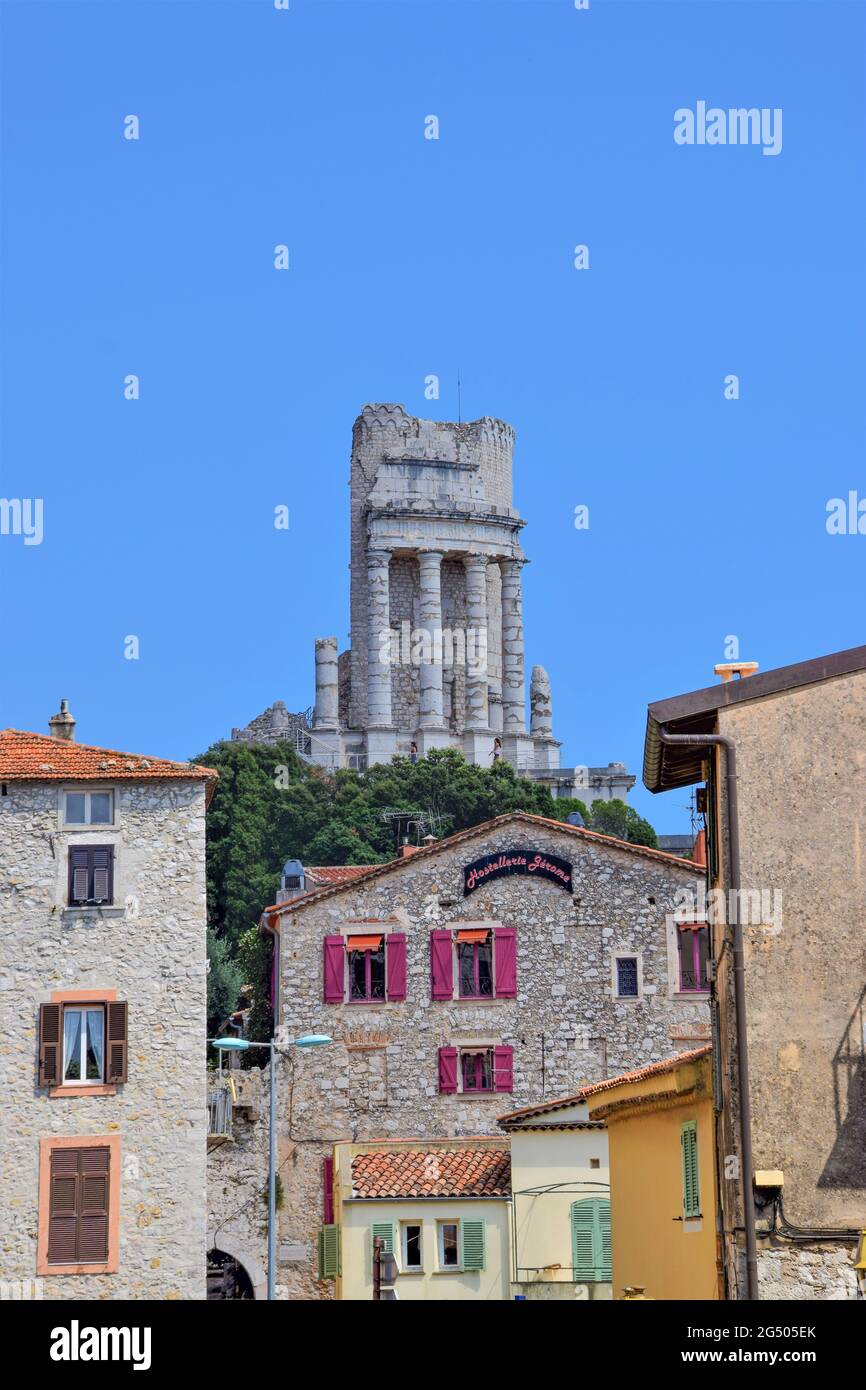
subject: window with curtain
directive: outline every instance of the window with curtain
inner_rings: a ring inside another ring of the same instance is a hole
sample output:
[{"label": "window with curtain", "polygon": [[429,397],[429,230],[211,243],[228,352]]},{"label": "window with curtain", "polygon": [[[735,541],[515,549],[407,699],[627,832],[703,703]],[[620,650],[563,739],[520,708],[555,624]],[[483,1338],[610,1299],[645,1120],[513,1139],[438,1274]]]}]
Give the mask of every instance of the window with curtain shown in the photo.
[{"label": "window with curtain", "polygon": [[105,1016],[103,1008],[83,1008],[65,1007],[63,1012],[64,1034],[63,1081],[81,1083],[93,1082],[98,1083],[104,1080],[104,1032]]}]

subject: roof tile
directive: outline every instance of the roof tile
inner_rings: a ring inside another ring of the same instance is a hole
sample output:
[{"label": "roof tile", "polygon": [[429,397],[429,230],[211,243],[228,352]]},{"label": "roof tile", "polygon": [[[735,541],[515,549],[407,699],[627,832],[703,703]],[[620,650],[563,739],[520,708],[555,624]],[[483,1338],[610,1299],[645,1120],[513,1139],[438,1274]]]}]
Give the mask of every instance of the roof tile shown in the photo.
[{"label": "roof tile", "polygon": [[510,1155],[507,1148],[454,1146],[411,1149],[385,1149],[356,1155],[352,1162],[353,1196],[366,1198],[445,1197],[506,1197],[510,1195]]}]

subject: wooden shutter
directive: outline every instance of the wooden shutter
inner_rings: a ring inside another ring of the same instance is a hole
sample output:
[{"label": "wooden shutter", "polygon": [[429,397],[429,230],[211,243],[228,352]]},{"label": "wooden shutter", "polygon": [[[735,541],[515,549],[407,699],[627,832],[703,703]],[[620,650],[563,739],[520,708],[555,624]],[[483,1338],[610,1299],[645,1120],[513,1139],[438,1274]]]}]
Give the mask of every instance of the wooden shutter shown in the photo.
[{"label": "wooden shutter", "polygon": [[461,1222],[462,1258],[462,1266],[464,1270],[484,1270],[486,1254],[485,1231],[485,1224],[483,1220],[465,1220]]},{"label": "wooden shutter", "polygon": [[321,1228],[319,1236],[319,1280],[335,1278],[340,1274],[340,1229],[338,1225],[329,1222]]},{"label": "wooden shutter", "polygon": [[61,1034],[62,1024],[62,1007],[58,1004],[41,1004],[40,1008],[39,1029],[39,1086],[60,1085],[61,1078],[62,1056]]},{"label": "wooden shutter", "polygon": [[494,928],[495,997],[514,998],[517,994],[517,951],[516,930],[512,928]]},{"label": "wooden shutter", "polygon": [[683,1213],[686,1218],[700,1216],[700,1202],[696,1122],[689,1121],[681,1124],[681,1144],[683,1191]]},{"label": "wooden shutter", "polygon": [[92,902],[101,905],[111,905],[113,901],[113,846],[72,846],[69,851],[69,905],[80,905]]},{"label": "wooden shutter", "polygon": [[513,1088],[513,1048],[509,1046],[502,1046],[493,1048],[493,1090],[500,1092],[511,1092]]},{"label": "wooden shutter", "polygon": [[110,1152],[107,1147],[89,1147],[84,1149],[58,1148],[51,1152],[48,1241],[48,1264],[100,1264],[108,1260]]},{"label": "wooden shutter", "polygon": [[439,929],[431,932],[430,937],[431,967],[431,997],[435,1000],[453,999],[453,963],[452,936],[450,931]]},{"label": "wooden shutter", "polygon": [[575,1282],[610,1282],[612,1278],[610,1204],[608,1199],[592,1198],[578,1201],[571,1205],[572,1250],[573,1278]]},{"label": "wooden shutter", "polygon": [[96,903],[109,906],[113,901],[113,846],[99,847],[95,846],[90,848],[92,875],[92,900]]},{"label": "wooden shutter", "polygon": [[406,935],[401,933],[390,933],[385,939],[386,961],[386,998],[390,1001],[404,1001],[406,997]]},{"label": "wooden shutter", "polygon": [[373,1241],[378,1237],[384,1240],[383,1254],[394,1255],[394,1222],[378,1222],[371,1225],[371,1270],[373,1266]]},{"label": "wooden shutter", "polygon": [[333,1224],[334,1216],[334,1159],[332,1155],[322,1159],[323,1205],[323,1221],[325,1225]]},{"label": "wooden shutter", "polygon": [[454,1093],[457,1089],[457,1049],[453,1047],[440,1047],[438,1051],[438,1065],[439,1093]]},{"label": "wooden shutter", "polygon": [[128,1036],[128,1010],[126,1001],[107,1002],[106,1050],[107,1054],[106,1081],[122,1083],[127,1081]]},{"label": "wooden shutter", "polygon": [[324,953],[323,964],[323,982],[324,1002],[343,1003],[345,995],[345,955],[344,940],[340,934],[324,937],[323,949]]},{"label": "wooden shutter", "polygon": [[70,905],[86,903],[89,897],[90,875],[90,856],[88,847],[81,846],[69,848],[69,901]]}]

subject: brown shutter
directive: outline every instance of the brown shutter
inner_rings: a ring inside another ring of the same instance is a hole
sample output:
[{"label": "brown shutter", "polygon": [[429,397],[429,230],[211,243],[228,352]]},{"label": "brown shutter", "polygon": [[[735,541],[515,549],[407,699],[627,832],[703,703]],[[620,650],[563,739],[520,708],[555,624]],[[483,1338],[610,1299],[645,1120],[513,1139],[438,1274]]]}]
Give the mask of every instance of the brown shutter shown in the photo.
[{"label": "brown shutter", "polygon": [[108,1257],[109,1165],[109,1148],[87,1148],[79,1151],[78,1258],[79,1263],[94,1263],[106,1261]]},{"label": "brown shutter", "polygon": [[62,1055],[61,1044],[62,1007],[58,1004],[41,1004],[40,1008],[39,1027],[39,1086],[59,1085],[61,1078]]},{"label": "brown shutter", "polygon": [[52,1150],[50,1170],[49,1226],[48,1235],[48,1263],[63,1264],[75,1263],[77,1259],[78,1233],[78,1170],[79,1150],[65,1148]]},{"label": "brown shutter", "polygon": [[113,847],[92,847],[90,851],[93,881],[92,894],[93,901],[100,904],[111,904],[113,899]]},{"label": "brown shutter", "polygon": [[107,1082],[127,1082],[127,1001],[107,1002]]},{"label": "brown shutter", "polygon": [[88,847],[71,847],[69,851],[69,901],[71,905],[88,902],[89,892],[90,862]]}]

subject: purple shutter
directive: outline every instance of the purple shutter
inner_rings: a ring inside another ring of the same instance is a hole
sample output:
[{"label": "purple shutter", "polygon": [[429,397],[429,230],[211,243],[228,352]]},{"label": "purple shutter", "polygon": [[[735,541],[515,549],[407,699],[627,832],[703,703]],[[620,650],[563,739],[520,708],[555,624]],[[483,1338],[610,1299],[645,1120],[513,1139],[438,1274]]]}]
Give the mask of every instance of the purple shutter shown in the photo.
[{"label": "purple shutter", "polygon": [[516,928],[494,928],[495,997],[514,998],[517,994],[517,953]]},{"label": "purple shutter", "polygon": [[323,1158],[322,1165],[323,1189],[323,1225],[329,1225],[334,1223],[333,1185],[334,1167],[334,1160],[332,1156]]},{"label": "purple shutter", "polygon": [[454,1093],[457,1089],[457,1049],[453,1047],[440,1047],[438,1051],[439,1093]]},{"label": "purple shutter", "polygon": [[344,941],[341,935],[324,937],[324,968],[323,972],[324,986],[324,1001],[343,1003],[345,998],[344,975],[344,964],[345,956]]},{"label": "purple shutter", "polygon": [[390,1001],[403,1001],[406,997],[406,938],[404,934],[391,933],[385,938],[386,956],[386,998]]},{"label": "purple shutter", "polygon": [[452,938],[450,930],[434,930],[430,935],[431,967],[431,996],[433,1000],[453,999]]},{"label": "purple shutter", "polygon": [[513,1048],[508,1046],[494,1048],[494,1091],[511,1092],[513,1088]]}]

